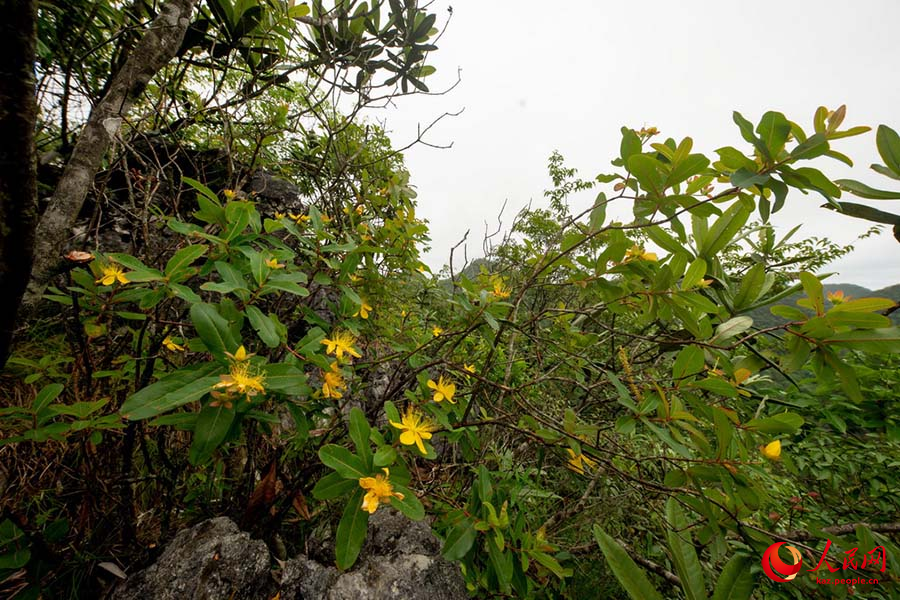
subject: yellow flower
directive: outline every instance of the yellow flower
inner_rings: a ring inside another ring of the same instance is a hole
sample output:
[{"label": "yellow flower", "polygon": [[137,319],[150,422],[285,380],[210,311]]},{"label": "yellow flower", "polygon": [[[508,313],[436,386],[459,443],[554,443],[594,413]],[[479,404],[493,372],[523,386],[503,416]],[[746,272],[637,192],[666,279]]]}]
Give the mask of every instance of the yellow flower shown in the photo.
[{"label": "yellow flower", "polygon": [[357,312],[352,316],[356,317],[358,316],[364,319],[368,319],[369,311],[373,310],[372,306],[368,304],[365,300],[362,300],[361,306]]},{"label": "yellow flower", "polygon": [[510,297],[510,292],[506,289],[503,283],[503,280],[498,278],[493,281],[493,295],[498,298],[503,299]]},{"label": "yellow flower", "polygon": [[334,354],[339,360],[343,358],[345,352],[349,355],[358,358],[362,357],[352,346],[357,340],[352,334],[344,332],[335,332],[331,339],[326,338],[321,341],[321,344],[326,345],[326,352],[329,354]]},{"label": "yellow flower", "polygon": [[247,353],[243,345],[241,345],[234,354],[229,352],[225,352],[226,356],[227,356],[233,361],[239,362],[244,361],[255,355],[252,353]]},{"label": "yellow flower", "polygon": [[762,454],[767,458],[771,460],[779,460],[781,453],[781,444],[780,440],[775,440],[762,448]]},{"label": "yellow flower", "polygon": [[264,384],[265,378],[264,374],[255,370],[248,361],[237,361],[232,363],[228,374],[220,375],[220,381],[213,386],[213,390],[224,390],[226,394],[238,394],[246,396],[248,402],[252,396],[265,392]]},{"label": "yellow flower", "polygon": [[404,494],[393,491],[393,487],[389,480],[389,469],[383,468],[384,475],[378,474],[374,477],[363,477],[359,479],[359,484],[363,489],[368,490],[364,497],[361,508],[372,514],[376,511],[381,503],[390,503],[392,497],[396,497],[400,500],[404,500]]},{"label": "yellow flower", "polygon": [[127,284],[129,281],[119,265],[113,263],[109,263],[101,267],[102,271],[102,276],[94,282],[104,285],[111,285],[117,281],[122,284]]},{"label": "yellow flower", "polygon": [[400,423],[389,421],[392,426],[403,431],[400,436],[400,442],[405,445],[411,445],[415,444],[422,454],[427,454],[423,441],[431,439],[435,426],[410,406],[402,417]]},{"label": "yellow flower", "polygon": [[567,451],[570,456],[568,463],[569,468],[580,474],[585,474],[585,466],[590,470],[594,469],[598,466],[596,462],[582,453],[576,454],[571,448],[567,448]]},{"label": "yellow flower", "polygon": [[713,283],[713,279],[702,279],[697,285],[697,287],[702,288],[709,288],[709,286]]},{"label": "yellow flower", "polygon": [[332,218],[326,214],[322,213],[324,214],[321,214],[321,220],[323,224],[327,224],[331,222]]},{"label": "yellow flower", "polygon": [[302,224],[308,222],[311,218],[307,215],[296,215],[292,213],[288,213],[289,218],[294,221],[298,224]]},{"label": "yellow flower", "polygon": [[475,366],[472,364],[466,364],[464,363],[463,367],[465,371],[470,372],[468,373],[474,374],[475,372]]},{"label": "yellow flower", "polygon": [[286,214],[281,212],[277,212],[277,210],[274,214],[274,218],[277,220],[280,220],[285,218]]},{"label": "yellow flower", "polygon": [[186,351],[184,347],[174,342],[170,336],[166,336],[162,343],[169,351],[176,352],[181,352]]},{"label": "yellow flower", "polygon": [[266,265],[272,269],[281,269],[285,267],[285,264],[278,262],[277,258],[273,258],[266,260]]},{"label": "yellow flower", "polygon": [[233,199],[236,195],[235,191],[234,191],[230,189],[226,189],[224,190],[223,191],[223,195],[229,200]]},{"label": "yellow flower", "polygon": [[453,397],[455,393],[456,387],[454,383],[450,380],[446,380],[442,374],[437,383],[430,379],[429,379],[426,386],[434,391],[433,400],[436,402],[440,402],[446,399],[448,402],[455,403]]},{"label": "yellow flower", "polygon": [[333,362],[329,371],[323,371],[322,375],[323,379],[322,392],[325,398],[339,399],[342,398],[341,390],[346,390],[346,384],[337,362]]},{"label": "yellow flower", "polygon": [[642,260],[653,262],[657,262],[658,258],[656,254],[651,252],[645,252],[643,248],[636,244],[626,251],[625,262],[633,259]]},{"label": "yellow flower", "polygon": [[432,330],[433,336],[436,337],[440,336],[444,331],[443,329],[438,326],[434,326]]},{"label": "yellow flower", "polygon": [[408,312],[404,309],[402,309],[400,315],[401,313],[401,318],[405,318],[408,316]]}]

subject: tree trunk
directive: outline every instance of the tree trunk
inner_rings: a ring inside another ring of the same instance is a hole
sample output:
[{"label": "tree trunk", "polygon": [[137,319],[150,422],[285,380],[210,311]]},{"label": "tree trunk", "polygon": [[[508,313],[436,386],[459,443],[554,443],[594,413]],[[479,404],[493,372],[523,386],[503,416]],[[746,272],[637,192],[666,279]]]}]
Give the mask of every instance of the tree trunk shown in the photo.
[{"label": "tree trunk", "polygon": [[70,231],[82,207],[86,196],[111,142],[134,103],[144,91],[150,80],[177,54],[190,21],[190,17],[197,0],[166,0],[160,7],[160,12],[130,54],[119,72],[115,74],[104,97],[93,109],[87,122],[78,137],[76,145],[38,227],[34,267],[24,302],[33,309],[61,260]]},{"label": "tree trunk", "polygon": [[17,311],[29,280],[34,250],[35,228],[37,221],[37,195],[34,135],[36,112],[34,68],[36,45],[37,0],[0,0],[0,57],[0,178],[0,370],[6,364],[16,323]]}]

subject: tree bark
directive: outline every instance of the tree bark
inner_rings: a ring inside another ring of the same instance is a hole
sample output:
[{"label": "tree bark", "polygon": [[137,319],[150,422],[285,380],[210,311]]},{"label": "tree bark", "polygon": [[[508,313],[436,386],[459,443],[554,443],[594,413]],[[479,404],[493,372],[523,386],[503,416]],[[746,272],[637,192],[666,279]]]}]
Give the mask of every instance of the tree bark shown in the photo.
[{"label": "tree bark", "polygon": [[111,142],[134,103],[141,96],[150,80],[177,54],[190,21],[190,17],[197,0],[166,0],[160,7],[159,13],[130,54],[119,72],[115,74],[104,96],[93,109],[78,139],[70,159],[38,226],[34,267],[24,302],[31,308],[36,304],[61,260],[70,231],[83,205],[86,196]]},{"label": "tree bark", "polygon": [[34,135],[36,112],[34,67],[36,46],[37,0],[0,0],[0,57],[0,178],[0,370],[6,365],[17,318],[17,311],[29,280],[34,251],[35,228],[37,221],[37,195]]}]

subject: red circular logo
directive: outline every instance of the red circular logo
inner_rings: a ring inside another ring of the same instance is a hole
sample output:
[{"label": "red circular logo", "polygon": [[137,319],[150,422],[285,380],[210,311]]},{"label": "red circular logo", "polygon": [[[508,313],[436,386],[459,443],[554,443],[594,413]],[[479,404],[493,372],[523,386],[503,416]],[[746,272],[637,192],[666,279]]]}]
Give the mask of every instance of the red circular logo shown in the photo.
[{"label": "red circular logo", "polygon": [[801,569],[802,565],[802,558],[800,552],[795,547],[788,545],[786,546],[792,557],[793,563],[789,564],[785,562],[779,557],[778,550],[786,542],[778,542],[768,547],[763,554],[762,559],[762,566],[765,573],[772,580],[778,582],[787,582],[795,578]]}]

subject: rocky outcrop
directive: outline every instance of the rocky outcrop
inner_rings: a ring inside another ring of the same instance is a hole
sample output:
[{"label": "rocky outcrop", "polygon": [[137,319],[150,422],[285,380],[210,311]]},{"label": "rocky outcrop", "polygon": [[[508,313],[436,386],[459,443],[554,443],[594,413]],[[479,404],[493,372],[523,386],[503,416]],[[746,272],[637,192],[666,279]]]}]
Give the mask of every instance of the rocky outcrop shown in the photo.
[{"label": "rocky outcrop", "polygon": [[218,518],[205,521],[176,535],[155,564],[131,576],[112,591],[109,597],[118,600],[154,600],[197,599],[269,600],[279,593],[280,600],[378,600],[384,599],[429,600],[454,600],[468,598],[459,566],[439,556],[440,544],[425,522],[412,522],[391,509],[381,509],[370,520],[368,537],[357,564],[345,573],[302,555],[283,563],[279,573],[263,541],[252,539],[227,518]]}]

